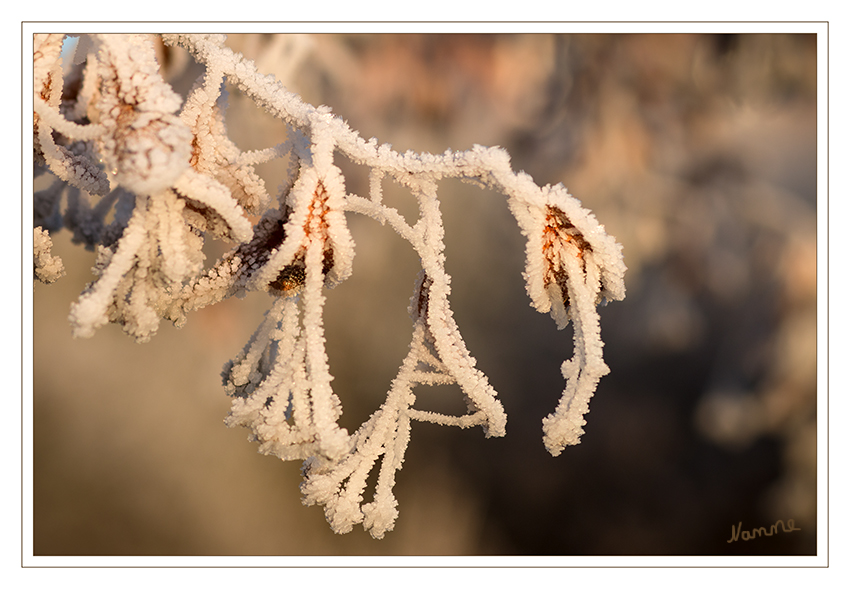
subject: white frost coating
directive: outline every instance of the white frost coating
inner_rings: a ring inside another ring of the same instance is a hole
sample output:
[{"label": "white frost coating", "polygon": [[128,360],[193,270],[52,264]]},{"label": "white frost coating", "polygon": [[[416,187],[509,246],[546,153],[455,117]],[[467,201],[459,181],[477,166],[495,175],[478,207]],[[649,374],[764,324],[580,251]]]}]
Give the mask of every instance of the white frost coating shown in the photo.
[{"label": "white frost coating", "polygon": [[34,111],[44,122],[47,126],[52,128],[66,136],[81,140],[88,140],[95,139],[107,131],[103,126],[91,124],[87,125],[81,125],[66,119],[56,110],[50,107],[39,95],[34,96]]},{"label": "white frost coating", "polygon": [[53,137],[54,130],[72,139],[86,140],[104,131],[102,127],[93,125],[85,126],[76,125],[66,120],[60,112],[60,105],[64,84],[62,69],[61,51],[64,35],[47,34],[34,35],[34,53],[33,60],[34,74],[33,119],[35,142],[36,162],[44,164],[59,178],[71,186],[99,195],[105,195],[109,190],[109,183],[105,174],[98,164],[85,157],[81,157],[65,146],[56,144]]},{"label": "white frost coating", "polygon": [[221,93],[222,72],[210,69],[196,85],[187,100],[180,115],[181,120],[191,128],[193,135],[192,165],[195,170],[220,182],[232,193],[232,197],[246,212],[254,214],[260,213],[270,205],[270,198],[261,179],[254,171],[253,166],[283,154],[288,141],[277,149],[273,148],[267,153],[243,154],[228,136],[224,119],[226,107],[226,94]]},{"label": "white frost coating", "polygon": [[51,254],[52,242],[48,232],[36,227],[33,231],[33,235],[34,247],[33,251],[34,267],[34,277],[44,283],[53,283],[65,274],[64,266],[60,258]]},{"label": "white frost coating", "polygon": [[[317,454],[340,454],[342,450],[335,445],[348,442],[344,432],[328,435],[327,420],[335,422],[339,415],[339,405],[332,395],[317,402],[321,406],[317,414],[313,407],[314,388],[318,394],[328,393],[321,382],[317,385],[308,367],[308,336],[300,320],[301,306],[292,296],[277,299],[249,344],[237,358],[226,366],[223,375],[226,390],[235,397],[227,422],[229,426],[242,425],[252,430],[254,439],[260,443],[260,451],[287,459],[304,459]],[[331,412],[329,416],[321,414],[323,410]]]},{"label": "white frost coating", "polygon": [[99,195],[105,195],[109,189],[109,182],[97,163],[75,154],[66,147],[55,143],[52,134],[54,130],[73,140],[90,140],[106,132],[102,125],[79,125],[66,119],[60,112],[60,104],[64,85],[61,54],[64,35],[52,34],[38,34],[33,37],[34,47],[34,94],[33,98],[34,116],[35,148],[37,153],[53,173],[71,186]]},{"label": "white frost coating", "polygon": [[219,215],[225,222],[229,231],[229,237],[239,242],[246,242],[250,240],[253,234],[252,225],[245,216],[242,209],[226,187],[211,177],[202,175],[190,169],[184,172],[174,183],[174,188],[184,196],[204,205]]},{"label": "white frost coating", "polygon": [[153,194],[171,186],[189,165],[192,137],[190,129],[174,114],[180,108],[181,98],[159,75],[152,39],[143,35],[106,35],[98,35],[101,56],[98,74],[101,81],[100,99],[96,102],[101,125],[105,130],[98,142],[104,161],[114,170],[118,183],[137,194]]},{"label": "white frost coating", "polygon": [[71,308],[70,321],[74,329],[74,337],[92,337],[97,328],[107,323],[108,319],[107,311],[109,306],[113,301],[114,294],[123,277],[129,272],[136,260],[137,254],[145,242],[145,218],[146,208],[143,203],[138,203],[136,208],[117,250],[113,254],[104,248],[99,251],[99,258],[106,257],[108,261],[99,279],[88,288]]},{"label": "white frost coating", "polygon": [[[506,150],[476,145],[466,152],[400,153],[374,139],[365,140],[326,107],[313,107],[225,45],[222,35],[162,35],[165,44],[185,47],[205,69],[183,106],[158,75],[149,38],[142,36],[100,36],[96,40],[101,50],[84,70],[79,101],[63,111],[55,91],[60,39],[39,37],[37,88],[43,99],[35,108],[34,130],[40,139],[36,159],[69,185],[103,196],[104,169],[91,155],[97,145],[119,189],[89,211],[69,197],[67,219],[103,219],[110,204],[117,201],[115,220],[105,228],[93,221],[84,242],[99,246],[98,277],[73,308],[71,318],[76,334],[86,336],[107,322],[117,323],[141,342],[151,337],[162,317],[182,326],[189,311],[252,291],[267,291],[274,302],[244,350],[223,368],[223,383],[233,402],[226,424],[246,427],[261,452],[289,460],[304,460],[303,502],[322,505],[332,530],[342,534],[360,524],[377,539],[392,529],[400,511],[392,490],[410,439],[412,421],[481,428],[488,437],[505,435],[507,418],[496,393],[466,347],[449,306],[450,278],[445,269],[444,230],[437,189],[440,179],[456,178],[503,193],[526,241],[525,283],[533,308],[551,315],[559,330],[573,322],[573,355],[561,365],[566,387],[554,412],[543,420],[544,446],[554,455],[580,440],[591,396],[605,373],[597,305],[625,297],[623,257],[620,246],[562,185],[539,187],[528,174],[513,171]],[[323,326],[324,290],[342,283],[353,271],[354,246],[345,213],[361,214],[393,228],[418,254],[421,265],[408,310],[414,325],[409,350],[379,409],[351,435],[338,424],[343,405],[333,389]],[[287,123],[287,139],[275,147],[244,153],[228,137],[224,122],[224,80],[236,86],[260,108]],[[415,408],[419,387],[457,384],[466,403],[467,413],[448,416]],[[406,188],[418,204],[418,217],[412,224],[383,201],[383,181],[393,181]],[[368,195],[347,194],[342,172],[333,159],[340,156],[368,168]],[[252,166],[282,157],[287,174],[275,199],[270,198]],[[234,238],[238,244],[204,271],[202,247],[208,237]],[[47,190],[37,195],[38,219],[54,222],[61,191]],[[85,129],[64,117],[63,112],[99,112],[99,120]],[[53,142],[52,134],[76,134],[79,148],[74,153]],[[380,460],[374,494],[366,493],[367,478]],[[248,215],[261,216],[253,227]]]}]

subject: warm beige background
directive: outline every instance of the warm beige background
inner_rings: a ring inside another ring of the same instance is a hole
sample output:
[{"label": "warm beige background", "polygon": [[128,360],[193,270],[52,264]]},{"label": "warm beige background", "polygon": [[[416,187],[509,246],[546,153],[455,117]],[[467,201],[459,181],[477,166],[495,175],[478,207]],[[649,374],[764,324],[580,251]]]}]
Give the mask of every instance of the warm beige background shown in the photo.
[{"label": "warm beige background", "polygon": [[[581,445],[552,459],[541,446],[540,420],[553,409],[563,387],[558,367],[571,351],[571,335],[529,308],[521,276],[524,242],[501,197],[457,182],[442,185],[454,310],[469,348],[500,394],[509,417],[507,438],[486,441],[479,430],[458,430],[417,423],[396,490],[401,512],[395,530],[376,542],[359,528],[344,537],[331,533],[319,507],[300,506],[298,465],[258,455],[245,430],[229,430],[221,424],[230,406],[218,379],[221,366],[244,345],[266,307],[263,295],[197,312],[182,331],[164,324],[152,342],[139,346],[110,325],[86,341],[72,341],[67,321],[69,305],[90,278],[93,254],[71,245],[66,233],[53,236],[69,274],[54,286],[35,285],[34,549],[36,554],[218,555],[269,554],[812,554],[815,549],[815,163],[815,38],[783,35],[359,36],[231,37],[229,42],[314,104],[327,103],[365,137],[375,136],[401,150],[467,149],[475,143],[508,147],[515,169],[526,169],[539,184],[563,182],[625,246],[628,298],[601,311],[610,375],[601,380]],[[418,263],[391,231],[359,217],[350,222],[358,246],[353,279],[329,293],[327,320],[331,367],[350,430],[376,408],[407,349],[410,325],[406,310]],[[266,147],[282,140],[280,129],[234,92],[228,117],[231,136],[244,148]],[[802,532],[729,544],[731,525],[766,526],[792,517]],[[424,405],[452,407],[457,392],[449,388],[422,392]],[[167,69],[184,92],[194,74],[172,53]],[[364,172],[347,166],[349,191],[364,192]],[[261,169],[272,192],[280,176],[274,164]],[[406,213],[403,193],[386,197]]]}]

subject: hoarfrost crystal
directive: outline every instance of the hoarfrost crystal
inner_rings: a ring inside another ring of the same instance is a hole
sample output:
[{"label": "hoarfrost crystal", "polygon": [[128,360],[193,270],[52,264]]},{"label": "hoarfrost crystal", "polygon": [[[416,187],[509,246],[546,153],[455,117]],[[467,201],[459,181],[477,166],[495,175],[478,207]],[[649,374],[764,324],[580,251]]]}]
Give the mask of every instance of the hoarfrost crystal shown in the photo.
[{"label": "hoarfrost crystal", "polygon": [[[76,89],[63,98],[62,35],[37,35],[34,40],[34,155],[36,175],[52,172],[55,181],[35,195],[34,276],[48,282],[62,275],[61,261],[50,255],[50,232],[65,226],[74,231],[74,240],[97,250],[96,278],[71,309],[74,335],[87,337],[107,322],[117,323],[140,342],[151,338],[163,317],[180,326],[191,311],[249,291],[267,291],[271,302],[266,316],[244,349],[223,368],[223,387],[234,398],[226,424],[249,429],[261,452],[289,460],[302,460],[304,504],[322,504],[333,531],[344,533],[360,524],[378,539],[393,528],[399,510],[392,489],[410,439],[412,421],[481,428],[488,437],[506,435],[506,416],[494,390],[466,347],[449,307],[450,278],[445,269],[444,234],[437,184],[443,178],[465,179],[504,194],[526,240],[525,285],[533,308],[551,315],[559,329],[574,323],[573,354],[561,367],[567,385],[555,411],[543,420],[544,444],[554,456],[580,439],[590,398],[608,368],[603,360],[597,305],[625,297],[623,260],[620,246],[562,185],[538,187],[526,173],[514,173],[505,150],[478,146],[465,152],[399,153],[375,140],[366,141],[326,107],[313,108],[225,45],[223,35],[162,35],[165,45],[185,47],[205,69],[184,104],[158,73],[153,37],[138,35],[98,35],[79,45],[89,52],[73,59],[86,67],[72,71]],[[359,213],[393,228],[418,254],[421,264],[408,309],[414,328],[409,350],[382,406],[352,434],[337,424],[343,407],[332,387],[323,326],[324,290],[344,282],[354,270],[354,245],[344,213]],[[259,106],[288,125],[283,143],[257,152],[241,152],[228,137],[223,114],[226,108],[225,79]],[[469,410],[464,415],[447,415],[416,409],[418,386],[457,384]],[[393,181],[407,189],[418,204],[418,218],[412,224],[382,201],[382,182]],[[369,195],[347,193],[342,171],[333,162],[337,154],[369,169]],[[282,158],[289,173],[274,199],[268,196],[254,166]],[[204,270],[203,246],[208,237],[236,242],[230,251]],[[376,488],[369,502],[364,498],[367,478],[380,459]]]}]

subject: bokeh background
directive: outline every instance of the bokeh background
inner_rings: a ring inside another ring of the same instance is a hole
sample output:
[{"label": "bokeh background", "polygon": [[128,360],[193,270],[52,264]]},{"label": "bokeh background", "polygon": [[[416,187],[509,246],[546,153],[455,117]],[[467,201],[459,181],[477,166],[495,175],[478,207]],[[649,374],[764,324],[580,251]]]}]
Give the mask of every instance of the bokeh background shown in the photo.
[{"label": "bokeh background", "polygon": [[[598,385],[581,444],[553,459],[542,446],[541,419],[553,410],[564,385],[558,366],[572,353],[572,335],[529,307],[522,277],[524,241],[501,195],[456,182],[441,183],[453,309],[468,347],[492,382],[508,414],[508,436],[485,440],[481,432],[417,423],[395,490],[401,509],[395,530],[377,542],[360,528],[340,537],[328,529],[321,508],[300,505],[299,465],[257,454],[245,431],[227,429],[222,422],[230,406],[218,378],[222,365],[239,351],[260,321],[268,299],[258,294],[198,311],[180,331],[165,323],[151,343],[136,344],[111,324],[89,340],[72,340],[67,320],[69,306],[90,279],[94,254],[72,244],[66,231],[53,237],[69,273],[57,283],[34,287],[34,553],[42,555],[795,555],[816,554],[816,40],[814,35],[748,34],[730,35],[233,35],[227,42],[314,104],[327,104],[365,137],[375,136],[397,149],[438,152],[481,144],[507,147],[515,169],[528,171],[539,184],[563,182],[623,245],[627,267],[627,298],[600,310],[609,374]],[[419,265],[413,252],[388,228],[356,216],[349,221],[357,246],[354,276],[327,296],[328,351],[336,390],[344,404],[343,424],[353,431],[380,403],[407,350],[411,326],[406,309]],[[232,88],[227,122],[231,137],[245,150],[282,141],[286,131]],[[163,74],[184,94],[200,70],[184,52],[162,49]],[[792,518],[800,531],[729,544],[732,526],[767,526]],[[451,387],[421,388],[422,407],[460,409],[460,393]],[[366,172],[340,159],[351,192],[366,193]],[[386,200],[406,215],[416,214],[408,196],[385,183]],[[272,193],[282,177],[279,161],[259,169]]]}]

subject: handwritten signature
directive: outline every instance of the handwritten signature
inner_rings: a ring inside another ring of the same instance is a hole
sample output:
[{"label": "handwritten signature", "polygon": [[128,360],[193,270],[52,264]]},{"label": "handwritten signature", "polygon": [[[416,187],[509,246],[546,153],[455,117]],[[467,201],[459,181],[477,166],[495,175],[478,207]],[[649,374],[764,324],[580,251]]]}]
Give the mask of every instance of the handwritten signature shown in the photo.
[{"label": "handwritten signature", "polygon": [[780,528],[785,533],[796,531],[801,531],[801,528],[796,528],[793,518],[786,521],[778,520],[774,524],[770,526],[769,530],[764,527],[755,528],[751,531],[747,530],[741,530],[742,522],[739,522],[737,526],[732,525],[732,536],[726,543],[731,543],[736,541],[740,538],[741,540],[748,541],[763,536],[771,536],[778,533]]}]

